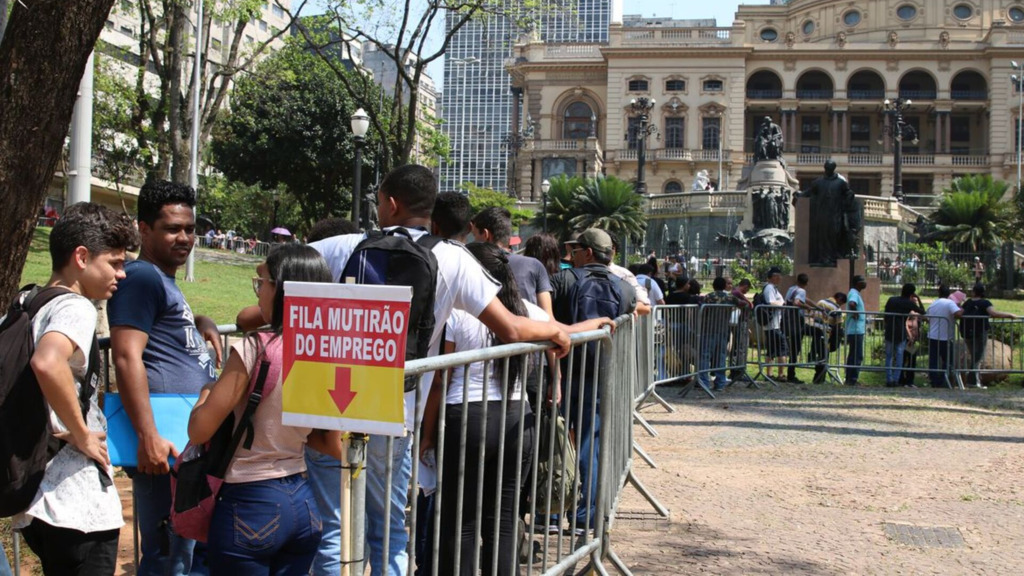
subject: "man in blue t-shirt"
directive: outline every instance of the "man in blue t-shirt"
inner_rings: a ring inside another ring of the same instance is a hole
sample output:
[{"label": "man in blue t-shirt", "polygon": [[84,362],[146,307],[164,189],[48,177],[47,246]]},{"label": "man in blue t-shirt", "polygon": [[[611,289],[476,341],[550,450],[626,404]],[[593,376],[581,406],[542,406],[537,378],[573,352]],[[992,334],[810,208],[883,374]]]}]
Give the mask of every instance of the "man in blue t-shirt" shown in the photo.
[{"label": "man in blue t-shirt", "polygon": [[848,350],[846,362],[845,385],[857,386],[861,364],[864,358],[864,340],[866,329],[866,316],[861,292],[868,286],[864,276],[856,275],[853,279],[853,284],[847,297],[847,308],[849,312],[846,318],[845,329],[847,338]]},{"label": "man in blue t-shirt", "polygon": [[[142,553],[138,575],[161,575],[206,574],[207,570],[200,560],[193,563],[194,541],[180,538],[171,533],[167,520],[171,503],[168,457],[176,457],[183,446],[175,446],[157,433],[156,418],[150,404],[150,393],[198,394],[201,388],[214,380],[221,356],[221,349],[215,322],[205,317],[195,317],[175,282],[176,271],[186,260],[195,243],[194,190],[188,186],[164,181],[154,181],[143,186],[137,203],[141,246],[139,259],[126,265],[126,276],[108,305],[112,353],[121,400],[138,436],[138,468],[127,470],[132,478],[140,530]],[[207,351],[206,340],[213,345],[215,356]]]}]

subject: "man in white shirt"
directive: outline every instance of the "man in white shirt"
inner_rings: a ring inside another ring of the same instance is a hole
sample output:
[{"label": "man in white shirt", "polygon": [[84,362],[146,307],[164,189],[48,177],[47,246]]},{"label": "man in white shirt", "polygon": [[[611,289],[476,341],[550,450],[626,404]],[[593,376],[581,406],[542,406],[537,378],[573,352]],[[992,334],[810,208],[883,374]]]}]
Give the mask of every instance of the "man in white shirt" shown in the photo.
[{"label": "man in white shirt", "polygon": [[[555,342],[560,356],[567,354],[570,343],[568,334],[555,323],[535,321],[510,313],[497,298],[499,286],[463,246],[440,241],[432,248],[438,263],[437,287],[434,304],[435,326],[430,342],[430,356],[438,355],[443,329],[453,308],[462,310],[478,318],[503,342],[550,340]],[[384,575],[383,540],[385,521],[390,523],[387,575],[407,575],[408,556],[406,551],[408,536],[405,526],[405,513],[412,467],[411,436],[394,439],[392,454],[386,454],[386,437],[371,435],[367,447],[366,537],[372,576]],[[388,231],[400,226],[407,229],[414,240],[427,233],[437,192],[434,176],[428,168],[416,165],[406,165],[395,169],[385,177],[378,191],[378,217],[383,230]],[[349,258],[365,234],[350,234],[326,239],[311,245],[324,256],[335,279],[339,280]],[[422,411],[434,375],[430,371],[421,377],[420,405],[417,405],[417,391],[405,394],[405,415],[407,428],[415,431],[415,421]],[[391,493],[386,492],[386,463],[389,458],[393,464]]]},{"label": "man in white shirt", "polygon": [[951,387],[947,377],[949,362],[952,352],[952,345],[955,338],[955,320],[963,315],[963,310],[949,298],[951,292],[948,286],[941,285],[937,288],[939,297],[927,308],[928,332],[928,360],[929,378],[932,387],[939,388]]},{"label": "man in white shirt", "polygon": [[[789,354],[787,341],[781,330],[781,323],[782,309],[770,311],[768,328],[764,333],[766,341],[768,364],[766,372],[767,377],[772,379],[772,369],[773,363],[777,368],[775,378],[779,381],[784,381],[783,371]],[[785,300],[777,287],[781,281],[781,269],[772,266],[767,273],[767,282],[763,289],[762,294],[766,305],[781,307],[785,304]]]},{"label": "man in white shirt", "polygon": [[657,282],[653,277],[654,272],[650,266],[646,264],[640,264],[637,268],[636,280],[639,286],[646,290],[650,305],[664,305],[664,295],[660,287]]}]

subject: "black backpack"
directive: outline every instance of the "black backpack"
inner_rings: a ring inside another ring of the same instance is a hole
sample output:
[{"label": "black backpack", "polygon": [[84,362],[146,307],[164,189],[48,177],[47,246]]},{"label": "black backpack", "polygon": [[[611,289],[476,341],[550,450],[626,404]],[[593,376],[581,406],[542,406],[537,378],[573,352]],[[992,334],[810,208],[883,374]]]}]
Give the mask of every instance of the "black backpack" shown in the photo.
[{"label": "black backpack", "polygon": [[571,323],[575,323],[596,318],[607,317],[614,319],[628,311],[628,304],[623,300],[620,284],[621,280],[606,267],[602,270],[595,267],[582,269],[574,268],[570,269],[576,280],[569,290],[570,314]]},{"label": "black backpack", "polygon": [[[406,361],[428,357],[430,339],[435,327],[434,306],[438,265],[432,250],[443,239],[427,234],[414,241],[406,228],[398,227],[386,232],[376,230],[368,232],[367,237],[358,244],[344,267],[340,281],[344,283],[347,278],[354,278],[357,284],[408,286],[413,288],[408,324],[407,340],[405,357]],[[405,380],[405,392],[414,390],[419,381],[419,376],[408,376]]]},{"label": "black backpack", "polygon": [[[34,316],[54,298],[71,293],[62,288],[43,288],[29,284],[18,294],[0,325],[0,517],[9,517],[24,511],[30,506],[41,483],[47,464],[65,444],[48,433],[49,409],[30,364],[34,349],[32,323]],[[97,343],[94,335],[87,370],[79,396],[79,402],[84,419],[88,413],[91,397],[95,390],[101,363]],[[104,470],[100,477],[109,481]]]},{"label": "black backpack", "polygon": [[763,295],[763,290],[753,296],[753,305],[756,313],[755,316],[756,323],[762,327],[767,327],[770,323],[770,316],[771,312]]}]

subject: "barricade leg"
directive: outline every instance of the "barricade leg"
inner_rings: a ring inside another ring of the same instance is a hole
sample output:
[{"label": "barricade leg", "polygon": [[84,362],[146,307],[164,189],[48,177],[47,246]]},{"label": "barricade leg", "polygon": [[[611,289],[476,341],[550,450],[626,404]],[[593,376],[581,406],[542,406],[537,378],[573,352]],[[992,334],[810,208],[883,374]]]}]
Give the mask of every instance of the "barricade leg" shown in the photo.
[{"label": "barricade leg", "polygon": [[651,457],[646,453],[638,443],[634,441],[632,446],[634,451],[652,468],[658,469],[658,467]]},{"label": "barricade leg", "polygon": [[645,486],[636,476],[632,470],[630,470],[627,475],[628,482],[633,485],[636,490],[646,499],[660,516],[667,518],[670,516],[669,510],[663,506],[660,502]]},{"label": "barricade leg", "polygon": [[634,421],[646,430],[650,436],[655,437],[659,436],[658,432],[641,416],[637,410],[633,410],[633,415]]}]

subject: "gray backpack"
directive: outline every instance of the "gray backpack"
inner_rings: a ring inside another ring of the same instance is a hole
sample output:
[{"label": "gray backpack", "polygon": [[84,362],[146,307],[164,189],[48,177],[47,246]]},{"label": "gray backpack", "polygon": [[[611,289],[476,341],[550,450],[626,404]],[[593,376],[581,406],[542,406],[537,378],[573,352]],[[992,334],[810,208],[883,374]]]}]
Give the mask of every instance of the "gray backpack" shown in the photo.
[{"label": "gray backpack", "polygon": [[539,451],[536,484],[536,499],[534,510],[536,515],[550,515],[563,513],[575,504],[574,499],[578,485],[577,472],[578,461],[575,448],[569,440],[566,423],[553,407],[546,407],[540,410],[538,434]]}]

